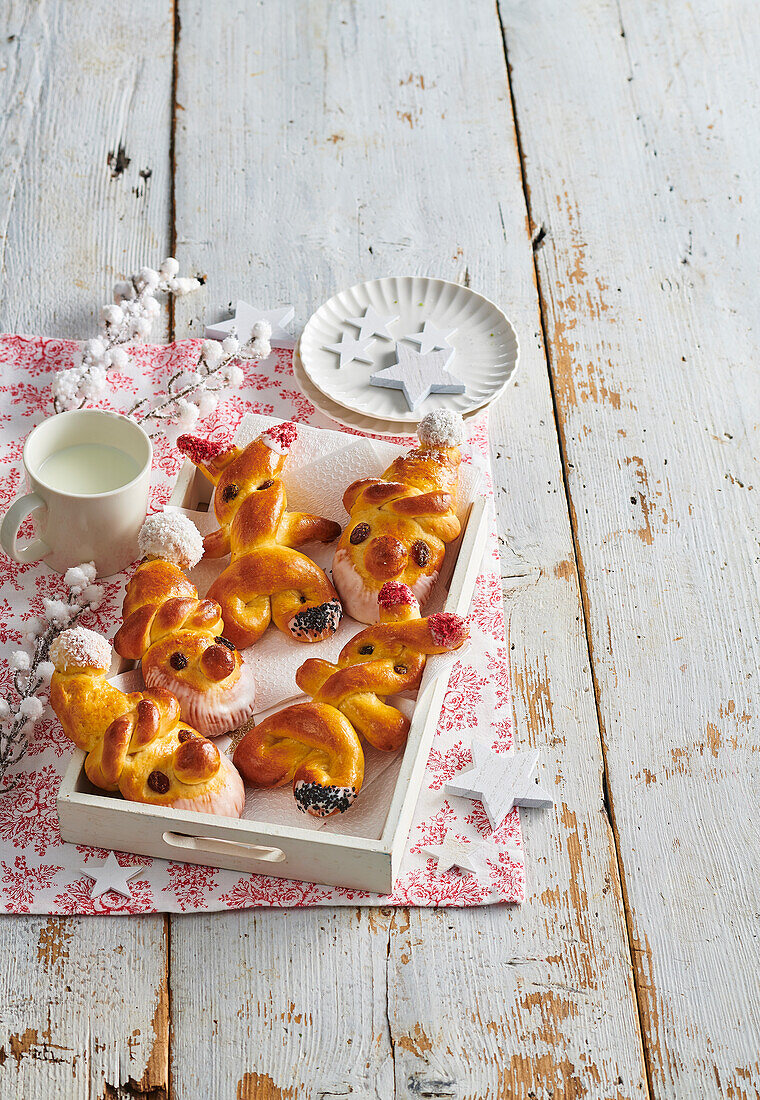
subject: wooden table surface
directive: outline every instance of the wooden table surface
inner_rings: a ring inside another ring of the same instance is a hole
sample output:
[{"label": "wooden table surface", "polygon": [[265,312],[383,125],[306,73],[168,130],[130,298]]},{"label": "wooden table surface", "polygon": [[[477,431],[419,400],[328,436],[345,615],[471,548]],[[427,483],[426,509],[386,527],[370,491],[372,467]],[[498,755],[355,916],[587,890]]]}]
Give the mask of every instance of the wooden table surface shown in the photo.
[{"label": "wooden table surface", "polygon": [[540,747],[556,810],[523,815],[529,893],[524,905],[459,911],[334,909],[121,918],[1,918],[0,1097],[385,1100],[389,1098],[748,1098],[760,1096],[758,625],[758,185],[759,25],[755,0],[255,0],[131,0],[127,5],[63,0],[6,0],[0,12],[0,329],[72,337],[91,336],[112,279],[171,253],[208,284],[165,314],[157,339],[196,335],[238,295],[273,304],[293,301],[299,325],[337,288],[383,274],[425,273],[462,281],[504,305],[522,342],[518,381],[491,412],[491,432],[518,743]]}]

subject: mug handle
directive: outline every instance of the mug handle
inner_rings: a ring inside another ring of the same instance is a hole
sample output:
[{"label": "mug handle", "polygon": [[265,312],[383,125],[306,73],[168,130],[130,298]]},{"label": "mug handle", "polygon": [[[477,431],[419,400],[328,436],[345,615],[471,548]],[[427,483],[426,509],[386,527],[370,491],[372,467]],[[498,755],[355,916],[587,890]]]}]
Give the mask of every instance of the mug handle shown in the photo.
[{"label": "mug handle", "polygon": [[20,527],[28,516],[35,511],[46,506],[45,501],[35,493],[29,493],[16,499],[11,505],[3,519],[0,528],[0,544],[7,555],[16,562],[25,564],[37,561],[50,551],[50,547],[41,539],[37,538],[20,547],[17,540]]}]

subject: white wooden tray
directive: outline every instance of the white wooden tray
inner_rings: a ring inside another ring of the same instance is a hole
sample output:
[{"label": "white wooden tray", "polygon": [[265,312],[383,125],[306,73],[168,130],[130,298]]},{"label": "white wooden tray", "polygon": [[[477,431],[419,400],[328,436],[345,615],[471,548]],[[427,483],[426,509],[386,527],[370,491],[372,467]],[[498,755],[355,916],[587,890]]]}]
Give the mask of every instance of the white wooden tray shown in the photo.
[{"label": "white wooden tray", "polygon": [[[426,668],[415,704],[411,724],[382,830],[377,839],[339,831],[351,814],[325,819],[330,828],[298,827],[298,812],[293,811],[293,825],[261,820],[227,818],[131,802],[93,787],[84,773],[85,752],[76,749],[62,781],[57,802],[62,839],[71,843],[86,844],[174,860],[389,894],[397,877],[448,682],[449,665],[439,674],[432,659]],[[468,507],[459,539],[447,551],[454,563],[443,610],[467,615],[487,536],[487,501],[480,495]],[[207,510],[211,494],[210,484],[188,462],[180,473],[171,503],[195,510]]]}]

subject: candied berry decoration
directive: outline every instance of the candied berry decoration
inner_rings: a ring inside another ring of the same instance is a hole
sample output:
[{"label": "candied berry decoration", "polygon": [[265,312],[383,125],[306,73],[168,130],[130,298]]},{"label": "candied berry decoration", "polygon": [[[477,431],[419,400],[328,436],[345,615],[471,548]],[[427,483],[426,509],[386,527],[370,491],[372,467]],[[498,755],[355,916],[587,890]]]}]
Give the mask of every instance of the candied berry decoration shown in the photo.
[{"label": "candied berry decoration", "polygon": [[153,770],[149,775],[147,781],[148,787],[153,791],[159,794],[164,794],[168,792],[170,785],[170,781],[166,774],[157,770]]},{"label": "candied berry decoration", "polygon": [[274,483],[274,480],[268,479],[261,483],[257,488],[259,490],[265,490],[271,487]]},{"label": "candied berry decoration", "polygon": [[211,461],[229,448],[228,443],[216,442],[199,438],[186,434],[180,436],[177,440],[177,448],[184,455],[188,457],[197,465],[207,463]]},{"label": "candied berry decoration", "polygon": [[364,522],[355,526],[351,532],[349,539],[352,545],[357,545],[366,540],[370,533],[370,527],[368,523]]},{"label": "candied berry decoration", "polygon": [[414,561],[418,566],[423,567],[429,562],[430,552],[428,545],[423,540],[417,540],[412,546],[411,551],[411,555]]},{"label": "candied berry decoration", "polygon": [[374,645],[369,644],[360,647],[358,651],[359,655],[371,655],[374,651]]},{"label": "candied berry decoration", "polygon": [[227,638],[223,636],[219,636],[215,637],[215,643],[221,644],[225,646],[232,651],[236,651],[236,645],[232,641]]},{"label": "candied berry decoration", "polygon": [[240,490],[238,485],[233,483],[226,486],[222,493],[222,498],[224,502],[228,502],[234,499],[239,494]]},{"label": "candied berry decoration", "polygon": [[187,657],[181,652],[177,651],[172,654],[170,658],[170,664],[173,669],[177,671],[185,669],[188,665]]}]

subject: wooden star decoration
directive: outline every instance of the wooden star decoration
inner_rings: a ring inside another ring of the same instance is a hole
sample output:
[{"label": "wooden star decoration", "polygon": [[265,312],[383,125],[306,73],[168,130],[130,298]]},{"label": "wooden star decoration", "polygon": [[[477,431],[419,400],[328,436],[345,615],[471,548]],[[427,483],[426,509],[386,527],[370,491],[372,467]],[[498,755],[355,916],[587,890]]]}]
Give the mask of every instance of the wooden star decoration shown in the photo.
[{"label": "wooden star decoration", "polygon": [[437,859],[437,871],[442,874],[454,866],[465,872],[471,874],[485,873],[487,862],[498,863],[500,854],[507,854],[513,859],[522,861],[523,855],[521,850],[511,846],[497,845],[489,838],[468,841],[449,830],[445,835],[442,844],[423,848],[423,854]]},{"label": "wooden star decoration", "polygon": [[205,339],[223,340],[232,334],[236,335],[241,344],[245,345],[251,341],[253,326],[258,321],[267,321],[273,330],[269,339],[272,346],[291,349],[296,344],[292,334],[287,331],[284,326],[293,320],[295,311],[292,305],[270,310],[263,310],[238,299],[236,304],[235,315],[226,321],[205,327]]},{"label": "wooden star decoration", "polygon": [[403,393],[410,410],[414,409],[432,393],[460,394],[466,390],[465,384],[448,372],[448,366],[454,355],[454,349],[428,352],[424,355],[399,342],[396,346],[396,363],[372,374],[370,378],[371,384],[382,387],[400,389]]},{"label": "wooden star decoration", "polygon": [[371,339],[356,339],[343,332],[339,343],[324,345],[325,349],[336,353],[339,357],[339,368],[353,361],[357,361],[369,364],[373,363],[373,358],[368,351],[369,347],[375,342]]},{"label": "wooden star decoration", "polygon": [[487,745],[478,741],[472,743],[473,767],[459,773],[445,785],[446,794],[481,800],[492,827],[496,829],[515,805],[534,808],[544,808],[554,804],[551,795],[532,781],[538,762],[538,749],[518,752],[496,753]]},{"label": "wooden star decoration", "polygon": [[449,341],[456,331],[456,328],[440,328],[431,321],[425,321],[421,330],[417,333],[406,335],[404,339],[419,345],[419,349],[421,354],[436,350],[451,350],[451,345]]},{"label": "wooden star decoration", "polygon": [[115,853],[111,850],[105,862],[99,866],[83,866],[82,870],[87,878],[94,880],[91,889],[91,897],[94,899],[111,890],[127,898],[131,898],[131,890],[128,884],[128,880],[136,876],[143,868],[139,866],[131,868],[124,868],[118,862]]},{"label": "wooden star decoration", "polygon": [[362,340],[376,335],[382,339],[391,340],[394,339],[388,331],[388,326],[392,324],[399,319],[398,315],[382,315],[371,306],[368,306],[362,316],[347,318],[345,322],[360,329],[358,339]]}]

